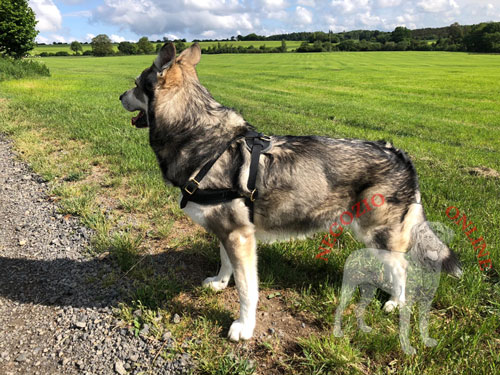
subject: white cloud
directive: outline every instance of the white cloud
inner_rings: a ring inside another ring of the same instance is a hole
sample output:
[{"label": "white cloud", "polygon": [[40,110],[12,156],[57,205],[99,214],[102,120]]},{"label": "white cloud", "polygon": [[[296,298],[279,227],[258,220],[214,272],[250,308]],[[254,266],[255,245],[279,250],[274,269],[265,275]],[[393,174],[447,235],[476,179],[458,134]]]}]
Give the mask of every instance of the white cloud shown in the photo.
[{"label": "white cloud", "polygon": [[262,0],[262,5],[267,9],[282,9],[286,7],[287,5],[287,3],[283,0]]},{"label": "white cloud", "polygon": [[358,14],[359,19],[360,23],[366,27],[364,28],[373,29],[379,27],[384,26],[384,22],[381,17],[377,16],[378,15],[373,15],[369,12],[366,12],[362,14]]},{"label": "white cloud", "polygon": [[67,39],[63,36],[55,34],[51,34],[50,36],[50,40],[57,42],[64,43],[68,43],[68,39]]},{"label": "white cloud", "polygon": [[47,38],[39,34],[40,35],[37,35],[36,39],[35,39],[37,43],[41,43],[48,44],[50,43],[50,40]]},{"label": "white cloud", "polygon": [[333,0],[331,3],[332,6],[342,13],[346,14],[353,13],[360,13],[371,10],[371,0]]},{"label": "white cloud", "polygon": [[439,13],[456,9],[460,8],[459,7],[455,0],[423,0],[416,4],[419,8],[425,12],[434,13]]},{"label": "white cloud", "polygon": [[79,17],[85,18],[89,18],[92,16],[92,12],[89,10],[80,10],[82,11],[77,11],[63,14],[63,17],[74,17],[81,18]]},{"label": "white cloud", "polygon": [[312,23],[312,19],[313,17],[311,12],[305,8],[300,6],[297,6],[295,11],[296,17],[300,25],[307,25],[311,23]]},{"label": "white cloud", "polygon": [[184,0],[183,2],[186,7],[193,9],[209,10],[213,11],[218,10],[223,10],[227,11],[232,10],[236,10],[240,8],[240,5],[237,0]]},{"label": "white cloud", "polygon": [[52,0],[30,0],[29,4],[35,13],[37,21],[36,29],[41,32],[52,31],[58,31],[61,27],[62,21],[62,17],[58,7],[54,4]]},{"label": "white cloud", "polygon": [[377,0],[377,5],[382,8],[395,7],[400,5],[402,1],[403,0]]},{"label": "white cloud", "polygon": [[298,5],[302,5],[306,6],[313,7],[316,5],[315,2],[315,0],[298,0],[297,3]]},{"label": "white cloud", "polygon": [[[203,1],[188,0],[184,1],[184,6],[176,6],[179,1],[167,2],[163,0],[150,1],[132,0],[104,0],[104,4],[96,8],[93,15],[94,21],[99,21],[106,24],[113,24],[122,28],[127,27],[137,35],[146,35],[172,33],[199,35],[206,31],[212,30],[218,33],[233,33],[238,29],[244,32],[251,32],[257,24],[249,13],[241,11],[237,1],[212,0],[208,2],[215,5],[221,11],[214,11],[210,9],[206,9]],[[223,4],[227,4],[231,8],[226,13],[221,10]],[[164,1],[170,5],[164,6]]]},{"label": "white cloud", "polygon": [[202,36],[208,39],[213,38],[216,36],[216,32],[212,30],[209,30],[204,32],[203,31]]},{"label": "white cloud", "polygon": [[58,0],[66,4],[73,5],[75,5],[80,4],[85,2],[87,0]]},{"label": "white cloud", "polygon": [[119,43],[124,41],[127,40],[123,37],[115,34],[111,34],[110,37],[111,41],[115,43]]},{"label": "white cloud", "polygon": [[289,17],[288,13],[284,10],[277,10],[279,11],[270,12],[266,14],[266,18],[271,19],[281,20],[285,20]]},{"label": "white cloud", "polygon": [[85,38],[85,42],[86,41],[90,42],[96,35],[91,33],[87,33]]}]

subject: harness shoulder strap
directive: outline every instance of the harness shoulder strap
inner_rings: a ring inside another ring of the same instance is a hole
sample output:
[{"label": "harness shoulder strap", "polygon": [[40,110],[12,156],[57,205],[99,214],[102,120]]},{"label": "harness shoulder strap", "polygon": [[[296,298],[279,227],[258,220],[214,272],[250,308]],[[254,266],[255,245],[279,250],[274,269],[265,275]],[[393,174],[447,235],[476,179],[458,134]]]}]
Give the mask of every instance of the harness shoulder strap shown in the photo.
[{"label": "harness shoulder strap", "polygon": [[[213,158],[206,163],[195,176],[186,183],[181,190],[183,195],[180,205],[181,209],[185,207],[188,201],[192,201],[201,204],[214,204],[226,202],[239,198],[245,198],[245,203],[249,208],[250,219],[253,223],[254,215],[254,201],[258,196],[258,192],[256,188],[256,183],[260,157],[263,150],[268,150],[271,146],[271,138],[260,133],[251,130],[244,134],[235,137]],[[235,141],[245,136],[246,145],[251,151],[251,157],[247,187],[250,192],[250,196],[246,198],[233,189],[199,189],[201,181],[220,157],[230,146]]]},{"label": "harness shoulder strap", "polygon": [[[217,153],[215,157],[208,161],[200,170],[195,177],[189,179],[189,180],[184,186],[181,191],[182,191],[183,197],[180,204],[180,208],[184,208],[189,200],[193,200],[192,196],[198,191],[201,181],[209,171],[215,163],[230,146],[234,141],[243,137],[243,135],[239,135],[234,137],[231,141],[227,143],[225,147]],[[220,189],[223,190],[228,190],[226,189]]]}]

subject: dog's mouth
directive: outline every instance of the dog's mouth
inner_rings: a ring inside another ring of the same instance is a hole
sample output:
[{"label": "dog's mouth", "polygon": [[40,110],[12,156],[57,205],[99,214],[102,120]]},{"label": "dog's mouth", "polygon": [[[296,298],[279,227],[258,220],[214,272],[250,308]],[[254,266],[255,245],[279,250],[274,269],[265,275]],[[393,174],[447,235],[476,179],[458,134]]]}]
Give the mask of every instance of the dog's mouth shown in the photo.
[{"label": "dog's mouth", "polygon": [[131,121],[132,125],[136,126],[138,128],[143,128],[148,126],[147,121],[145,114],[146,113],[142,110],[140,110],[138,114],[136,116],[132,117]]}]

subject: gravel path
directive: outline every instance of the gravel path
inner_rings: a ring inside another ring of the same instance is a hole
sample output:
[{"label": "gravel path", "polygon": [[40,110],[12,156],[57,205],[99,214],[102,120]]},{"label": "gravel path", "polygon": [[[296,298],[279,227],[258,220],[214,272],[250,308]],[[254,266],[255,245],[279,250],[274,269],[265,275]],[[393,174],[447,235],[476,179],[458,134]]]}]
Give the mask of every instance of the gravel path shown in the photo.
[{"label": "gravel path", "polygon": [[136,337],[132,332],[113,316],[113,309],[123,298],[121,291],[126,289],[125,281],[108,287],[103,286],[102,279],[116,267],[107,258],[99,259],[86,256],[85,252],[91,233],[74,218],[66,218],[57,213],[57,207],[48,198],[46,184],[25,165],[17,160],[7,141],[0,136],[0,374],[137,374],[141,373],[162,374],[177,374],[186,373],[191,363],[187,353],[168,362],[159,356],[153,361],[160,348],[169,349],[174,343],[168,331],[160,341],[140,335]]}]

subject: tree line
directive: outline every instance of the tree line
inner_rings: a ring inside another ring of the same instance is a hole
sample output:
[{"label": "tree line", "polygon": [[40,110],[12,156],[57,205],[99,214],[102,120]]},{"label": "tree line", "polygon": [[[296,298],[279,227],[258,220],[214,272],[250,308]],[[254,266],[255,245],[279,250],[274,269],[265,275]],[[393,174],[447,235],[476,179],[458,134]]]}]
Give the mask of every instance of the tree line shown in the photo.
[{"label": "tree line", "polygon": [[[83,44],[77,41],[71,42],[70,49],[76,56],[83,55],[103,56],[124,55],[154,54],[158,52],[162,45],[169,40],[158,41],[156,44],[150,41],[145,36],[139,39],[137,43],[126,41],[118,43],[117,50],[116,52],[113,46],[113,43],[109,37],[105,34],[100,34],[93,38],[90,44],[92,49],[83,51]],[[54,56],[68,56],[71,54],[67,51],[49,52],[45,51],[39,54],[41,57]],[[174,42],[178,51],[182,51],[186,48],[185,39],[183,40],[175,40]]]},{"label": "tree line", "polygon": [[390,32],[375,30],[356,30],[338,33],[317,31],[274,35],[267,37],[250,34],[246,36],[239,36],[237,40],[256,40],[260,41],[267,40],[295,40],[304,41],[296,52],[354,51],[404,51],[408,50],[427,51],[458,51],[469,52],[500,53],[500,22],[486,22],[474,25],[460,25],[456,23],[446,27],[438,28],[429,28],[410,30],[405,27],[396,27],[394,31]]},{"label": "tree line", "polygon": [[[489,22],[470,26],[462,26],[456,23],[444,28],[410,30],[405,27],[397,27],[391,32],[360,30],[338,33],[329,33],[321,32],[280,34],[280,36],[290,36],[306,38],[295,51],[300,52],[366,51],[452,51],[494,53],[500,53],[500,22]],[[167,39],[155,44],[146,37],[141,37],[137,43],[125,41],[118,44],[118,51],[114,50],[112,42],[106,34],[100,34],[92,39],[91,45],[92,49],[83,52],[82,44],[76,41],[71,43],[70,48],[76,54],[100,56],[122,55],[155,54]],[[250,34],[246,36],[239,36],[201,49],[203,54],[248,53],[287,53],[286,38],[281,39],[281,46],[275,47],[269,47],[264,44],[244,46],[231,44],[233,40],[264,42],[275,36],[267,37]],[[177,51],[182,51],[187,47],[184,39],[174,41]],[[40,56],[66,56],[70,54],[66,51],[60,51],[55,53],[43,52]],[[432,41],[426,38],[438,37]]]}]

